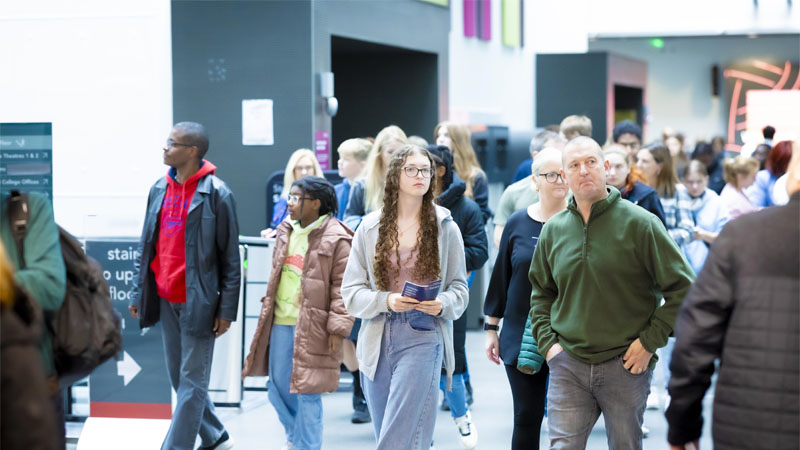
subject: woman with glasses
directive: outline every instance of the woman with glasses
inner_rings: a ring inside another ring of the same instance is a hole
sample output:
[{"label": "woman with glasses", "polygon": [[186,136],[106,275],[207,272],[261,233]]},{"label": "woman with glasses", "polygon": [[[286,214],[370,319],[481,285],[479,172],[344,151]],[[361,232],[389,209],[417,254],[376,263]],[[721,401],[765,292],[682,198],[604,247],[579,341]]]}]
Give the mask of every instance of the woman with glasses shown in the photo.
[{"label": "woman with glasses", "polygon": [[324,174],[319,163],[316,158],[315,154],[309,149],[298,149],[291,155],[284,172],[284,185],[279,200],[274,204],[272,219],[268,228],[261,231],[261,236],[265,238],[270,238],[275,237],[277,227],[289,216],[289,211],[287,200],[292,184],[296,181],[309,176],[324,177]]},{"label": "woman with glasses", "polygon": [[338,385],[342,352],[342,341],[349,335],[354,319],[346,313],[340,290],[344,269],[351,247],[352,232],[336,218],[338,203],[334,187],[322,177],[307,177],[292,183],[287,200],[291,220],[284,221],[278,225],[270,278],[257,327],[243,371],[243,376],[268,376],[268,398],[285,430],[286,448],[307,449],[320,449],[322,445],[322,406],[321,393],[335,391]]},{"label": "woman with glasses", "polygon": [[[407,144],[395,151],[388,165],[382,208],[365,216],[353,238],[353,246],[342,283],[342,294],[348,313],[362,319],[357,348],[363,388],[372,418],[378,449],[427,449],[431,443],[435,421],[440,373],[444,359],[449,388],[454,366],[452,321],[459,318],[466,308],[468,300],[465,254],[460,233],[448,210],[434,204],[436,185],[432,158],[426,150]],[[403,295],[406,282],[427,287],[439,280],[439,289],[414,298]]]},{"label": "woman with glasses", "polygon": [[[539,449],[541,423],[544,414],[548,369],[544,363],[536,373],[523,373],[517,369],[523,333],[530,310],[531,287],[528,274],[539,234],[545,224],[552,216],[566,209],[569,189],[561,175],[562,163],[561,151],[548,147],[535,156],[532,166],[536,188],[540,201],[511,215],[503,231],[484,306],[486,321],[485,351],[489,360],[499,365],[503,362],[512,393],[514,413],[514,426],[512,438],[512,449]],[[498,334],[500,320],[503,320],[502,331]]]},{"label": "woman with glasses", "polygon": [[695,227],[694,240],[683,247],[684,252],[695,273],[699,274],[708,255],[710,247],[729,219],[729,215],[726,206],[717,193],[708,188],[709,176],[706,168],[700,161],[692,160],[687,167],[684,176],[684,183],[692,200],[691,209],[696,226]]},{"label": "woman with glasses", "polygon": [[613,186],[619,190],[622,197],[627,200],[642,207],[657,216],[665,224],[664,212],[658,195],[653,188],[645,184],[646,180],[640,171],[629,163],[629,153],[625,148],[619,145],[614,144],[605,148],[603,152],[604,157],[609,163],[609,167],[606,172],[606,184]]}]

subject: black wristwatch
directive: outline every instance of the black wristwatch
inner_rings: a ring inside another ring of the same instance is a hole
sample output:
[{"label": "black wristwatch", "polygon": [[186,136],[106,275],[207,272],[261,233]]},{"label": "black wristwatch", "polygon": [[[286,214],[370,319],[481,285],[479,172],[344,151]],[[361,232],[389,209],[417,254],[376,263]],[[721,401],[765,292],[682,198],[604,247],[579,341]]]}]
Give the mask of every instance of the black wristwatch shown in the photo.
[{"label": "black wristwatch", "polygon": [[490,330],[499,331],[500,328],[499,325],[493,325],[488,323],[484,323],[484,330],[486,331]]}]

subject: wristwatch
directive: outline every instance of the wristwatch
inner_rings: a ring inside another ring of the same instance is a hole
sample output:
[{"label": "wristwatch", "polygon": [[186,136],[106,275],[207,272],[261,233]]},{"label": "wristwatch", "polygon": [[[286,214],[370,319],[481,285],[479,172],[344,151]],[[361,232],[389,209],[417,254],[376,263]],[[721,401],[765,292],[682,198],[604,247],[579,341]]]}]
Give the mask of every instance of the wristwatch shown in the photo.
[{"label": "wristwatch", "polygon": [[488,323],[484,323],[484,330],[486,331],[491,330],[495,331],[499,331],[500,328],[499,325],[493,325]]}]

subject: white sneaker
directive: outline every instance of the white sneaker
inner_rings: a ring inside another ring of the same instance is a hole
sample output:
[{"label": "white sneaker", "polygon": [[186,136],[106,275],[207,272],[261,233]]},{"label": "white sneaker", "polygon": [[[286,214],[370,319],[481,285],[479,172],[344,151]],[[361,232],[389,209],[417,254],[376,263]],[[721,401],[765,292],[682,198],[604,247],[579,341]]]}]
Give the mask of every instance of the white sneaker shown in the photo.
[{"label": "white sneaker", "polygon": [[477,430],[472,422],[469,410],[463,417],[453,418],[459,432],[461,444],[464,449],[469,450],[474,449],[477,445],[478,439]]},{"label": "white sneaker", "polygon": [[652,391],[648,396],[646,403],[646,410],[658,410],[661,406],[661,402],[660,395]]},{"label": "white sneaker", "polygon": [[643,438],[647,438],[649,434],[650,430],[646,426],[642,425],[641,428],[643,436]]}]

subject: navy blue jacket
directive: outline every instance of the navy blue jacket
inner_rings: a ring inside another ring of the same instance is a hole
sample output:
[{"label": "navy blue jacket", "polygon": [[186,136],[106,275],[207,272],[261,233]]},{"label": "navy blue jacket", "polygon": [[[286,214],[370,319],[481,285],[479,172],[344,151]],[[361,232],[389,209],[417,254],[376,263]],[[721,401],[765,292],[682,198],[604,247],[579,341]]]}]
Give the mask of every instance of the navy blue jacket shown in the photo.
[{"label": "navy blue jacket", "polygon": [[476,202],[464,196],[467,184],[453,172],[453,180],[446,190],[440,194],[436,203],[450,210],[451,215],[461,232],[465,250],[466,267],[467,273],[481,268],[488,259],[488,240],[484,226],[482,211]]},{"label": "navy blue jacket", "polygon": [[621,192],[622,198],[640,206],[658,217],[666,227],[665,216],[660,199],[655,189],[641,182],[637,181],[634,185],[633,189]]}]

